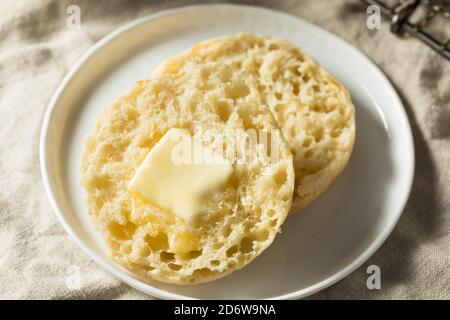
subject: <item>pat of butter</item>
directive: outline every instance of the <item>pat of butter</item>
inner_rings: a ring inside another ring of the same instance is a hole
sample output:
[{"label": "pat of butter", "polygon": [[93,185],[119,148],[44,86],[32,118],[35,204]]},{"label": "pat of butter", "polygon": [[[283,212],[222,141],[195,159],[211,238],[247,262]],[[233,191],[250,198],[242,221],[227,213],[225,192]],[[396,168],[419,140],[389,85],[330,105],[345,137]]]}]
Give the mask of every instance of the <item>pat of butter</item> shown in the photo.
[{"label": "pat of butter", "polygon": [[[201,213],[206,197],[217,190],[226,183],[233,171],[233,165],[220,155],[214,153],[191,136],[187,130],[173,128],[169,130],[151,150],[129,183],[129,189],[149,201],[189,222],[195,222]],[[199,152],[203,156],[198,157]]]}]

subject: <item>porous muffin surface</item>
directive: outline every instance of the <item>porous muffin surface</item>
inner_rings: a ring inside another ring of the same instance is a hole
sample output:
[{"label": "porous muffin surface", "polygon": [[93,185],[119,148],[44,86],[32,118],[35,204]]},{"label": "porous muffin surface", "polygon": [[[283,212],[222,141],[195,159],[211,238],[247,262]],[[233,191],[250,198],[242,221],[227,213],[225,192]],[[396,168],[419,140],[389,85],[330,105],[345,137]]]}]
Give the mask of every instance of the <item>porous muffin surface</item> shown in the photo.
[{"label": "porous muffin surface", "polygon": [[203,41],[193,46],[185,52],[166,60],[155,73],[160,74],[183,74],[196,65],[215,61],[241,71],[245,76],[256,79],[258,90],[263,100],[270,108],[294,156],[294,165],[296,178],[292,212],[307,205],[325,190],[341,172],[349,160],[355,140],[355,125],[354,108],[347,89],[315,61],[295,46],[286,41],[266,36],[242,33]]},{"label": "porous muffin surface", "polygon": [[[286,142],[282,138],[277,141],[278,157],[272,158],[262,142],[258,141],[256,147],[247,149],[250,161],[242,161],[236,153],[226,158],[232,162],[234,171],[221,191],[209,199],[201,219],[195,224],[189,223],[169,212],[132,194],[128,188],[128,183],[149,152],[167,131],[173,128],[186,129],[193,137],[206,132],[219,134],[203,135],[202,144],[217,151],[225,145],[213,140],[228,130],[247,140],[249,130],[265,130],[273,134],[279,132],[272,114],[262,99],[253,79],[242,75],[240,71],[219,63],[212,62],[193,67],[183,75],[165,74],[140,82],[127,94],[118,99],[102,113],[96,123],[94,131],[86,141],[81,170],[90,214],[96,227],[106,241],[114,258],[123,266],[141,276],[170,283],[189,284],[212,280],[223,276],[246,265],[262,252],[274,239],[286,217],[291,206],[295,178],[292,155]],[[199,124],[202,131],[196,130]]]}]

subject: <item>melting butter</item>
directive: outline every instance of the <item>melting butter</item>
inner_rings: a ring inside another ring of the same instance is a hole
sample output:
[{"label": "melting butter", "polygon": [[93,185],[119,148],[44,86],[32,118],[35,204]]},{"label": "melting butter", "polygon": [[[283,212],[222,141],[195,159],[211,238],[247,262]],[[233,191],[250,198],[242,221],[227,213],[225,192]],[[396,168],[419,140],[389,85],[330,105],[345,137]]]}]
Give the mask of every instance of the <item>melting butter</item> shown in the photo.
[{"label": "melting butter", "polygon": [[[220,155],[214,153],[191,136],[187,130],[172,128],[159,141],[148,154],[129,183],[129,189],[138,194],[146,200],[155,204],[189,222],[194,222],[198,219],[208,195],[220,189],[227,181],[233,171],[233,165]],[[202,156],[199,162],[199,152]]]}]

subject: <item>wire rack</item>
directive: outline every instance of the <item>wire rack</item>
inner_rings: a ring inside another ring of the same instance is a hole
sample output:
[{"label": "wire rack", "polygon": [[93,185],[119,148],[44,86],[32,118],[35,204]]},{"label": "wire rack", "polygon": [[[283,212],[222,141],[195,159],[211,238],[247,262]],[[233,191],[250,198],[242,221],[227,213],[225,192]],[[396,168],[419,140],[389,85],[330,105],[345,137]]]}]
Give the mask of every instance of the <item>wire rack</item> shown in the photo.
[{"label": "wire rack", "polygon": [[391,20],[391,32],[398,34],[402,34],[407,33],[419,39],[449,60],[450,60],[450,0],[360,0],[369,5],[375,5],[379,7],[381,14]]}]

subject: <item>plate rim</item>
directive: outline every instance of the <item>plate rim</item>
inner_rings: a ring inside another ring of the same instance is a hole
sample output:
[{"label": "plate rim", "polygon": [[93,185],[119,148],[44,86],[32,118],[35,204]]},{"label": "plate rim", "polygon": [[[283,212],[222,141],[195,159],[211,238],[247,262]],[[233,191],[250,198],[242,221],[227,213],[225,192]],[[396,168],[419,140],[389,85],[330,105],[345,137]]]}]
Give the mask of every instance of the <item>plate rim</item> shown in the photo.
[{"label": "plate rim", "polygon": [[69,83],[78,71],[91,56],[109,42],[124,33],[140,25],[159,18],[183,11],[204,10],[213,8],[255,10],[262,12],[284,16],[300,20],[309,25],[314,29],[318,29],[343,45],[351,48],[360,59],[365,60],[384,81],[390,92],[398,110],[402,124],[407,133],[405,142],[408,146],[408,157],[411,162],[410,168],[406,178],[407,187],[401,200],[399,212],[389,224],[382,229],[373,242],[358,256],[349,264],[331,276],[319,282],[302,289],[265,299],[271,300],[288,299],[297,299],[309,296],[336,283],[351,274],[372,256],[381,246],[393,231],[403,213],[411,193],[414,178],[415,166],[415,154],[412,131],[405,108],[396,90],[390,81],[374,62],[356,47],[332,33],[303,18],[281,11],[265,7],[240,4],[220,4],[199,4],[179,6],[147,15],[126,23],[112,31],[90,47],[76,62],[70,69],[56,89],[49,102],[43,120],[39,140],[39,157],[41,173],[45,190],[53,212],[64,229],[87,256],[109,273],[134,288],[151,296],[164,299],[198,299],[153,287],[150,283],[145,283],[146,289],[142,288],[143,282],[130,276],[123,272],[118,272],[108,261],[101,258],[84,244],[66,220],[65,216],[59,206],[52,188],[47,167],[47,139],[49,126],[59,99]]}]

